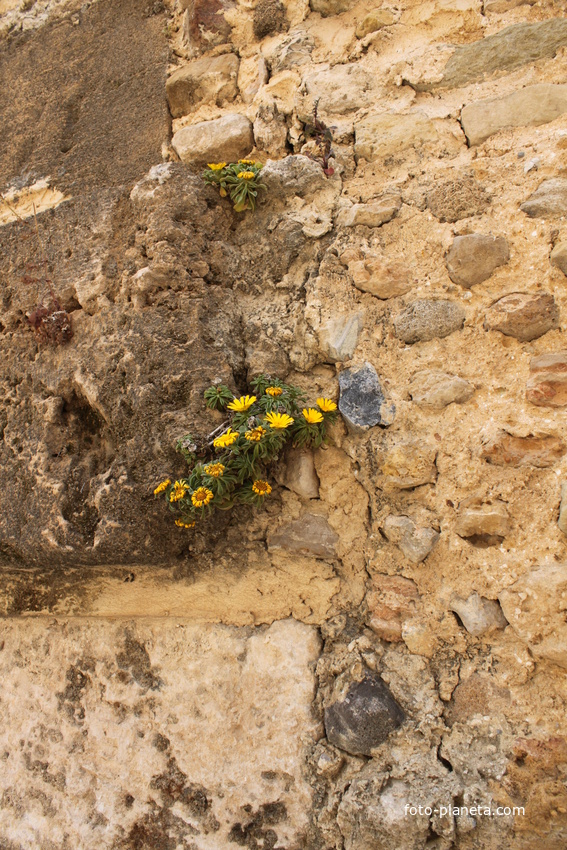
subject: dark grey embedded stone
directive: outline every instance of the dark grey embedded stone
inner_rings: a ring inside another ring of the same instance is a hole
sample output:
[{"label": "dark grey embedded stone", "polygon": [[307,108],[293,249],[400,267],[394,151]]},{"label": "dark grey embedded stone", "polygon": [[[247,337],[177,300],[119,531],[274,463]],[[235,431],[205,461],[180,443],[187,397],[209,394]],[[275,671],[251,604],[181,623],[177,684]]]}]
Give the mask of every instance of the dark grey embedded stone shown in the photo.
[{"label": "dark grey embedded stone", "polygon": [[405,719],[404,711],[396,701],[387,686],[380,677],[368,669],[361,681],[352,681],[344,696],[325,708],[324,721],[327,738],[335,746],[353,755],[371,755],[373,750],[385,741],[391,733],[402,724]]},{"label": "dark grey embedded stone", "polygon": [[325,518],[318,515],[306,514],[297,520],[286,524],[268,536],[267,545],[270,552],[277,550],[286,550],[293,553],[320,558],[332,559],[336,557],[335,548],[339,538],[330,526]]},{"label": "dark grey embedded stone", "polygon": [[355,429],[364,430],[377,425],[391,425],[396,408],[385,404],[385,397],[376,372],[372,364],[366,363],[361,367],[355,367],[347,369],[340,373],[339,378],[340,393],[338,406],[341,413],[349,425]]},{"label": "dark grey embedded stone", "polygon": [[521,204],[521,210],[531,217],[554,218],[567,215],[567,178],[552,178],[543,181],[534,193],[525,202]]},{"label": "dark grey embedded stone", "polygon": [[452,281],[464,287],[469,288],[482,282],[490,277],[496,268],[508,262],[510,255],[506,239],[501,236],[495,237],[474,233],[455,238],[446,258],[446,262],[448,273]]},{"label": "dark grey embedded stone", "polygon": [[514,24],[495,34],[457,48],[447,63],[441,82],[426,86],[421,88],[460,87],[497,71],[506,71],[547,58],[552,58],[560,47],[567,44],[567,18],[555,18],[543,22]]},{"label": "dark grey embedded stone", "polygon": [[442,338],[462,328],[465,318],[465,312],[460,306],[451,301],[421,299],[415,301],[394,319],[395,335],[404,342],[410,344],[420,341],[425,341],[437,338]]}]

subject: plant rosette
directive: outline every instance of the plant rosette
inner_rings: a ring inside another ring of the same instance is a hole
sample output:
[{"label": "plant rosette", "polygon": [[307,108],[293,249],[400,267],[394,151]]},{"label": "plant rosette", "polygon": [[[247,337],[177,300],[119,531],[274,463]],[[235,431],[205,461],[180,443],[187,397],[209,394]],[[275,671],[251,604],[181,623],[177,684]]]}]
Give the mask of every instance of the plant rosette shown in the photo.
[{"label": "plant rosette", "polygon": [[178,441],[177,449],[185,458],[189,467],[188,475],[172,481],[169,477],[154,488],[154,497],[163,496],[179,528],[189,528],[216,510],[227,510],[238,504],[249,504],[261,507],[272,492],[266,469],[277,459],[286,442],[301,448],[318,448],[325,440],[328,426],[338,415],[336,403],[330,399],[318,398],[314,406],[306,405],[303,390],[266,375],[261,375],[251,382],[251,394],[237,397],[224,385],[211,386],[204,394],[206,407],[226,413],[227,418],[223,425],[210,434],[204,452],[210,457],[197,461],[197,446],[190,434]]},{"label": "plant rosette", "polygon": [[230,196],[235,211],[240,212],[250,209],[251,211],[255,210],[257,196],[260,189],[267,190],[266,185],[260,181],[260,172],[263,166],[261,162],[243,159],[235,163],[209,163],[202,176],[206,183],[218,186],[221,197]]}]

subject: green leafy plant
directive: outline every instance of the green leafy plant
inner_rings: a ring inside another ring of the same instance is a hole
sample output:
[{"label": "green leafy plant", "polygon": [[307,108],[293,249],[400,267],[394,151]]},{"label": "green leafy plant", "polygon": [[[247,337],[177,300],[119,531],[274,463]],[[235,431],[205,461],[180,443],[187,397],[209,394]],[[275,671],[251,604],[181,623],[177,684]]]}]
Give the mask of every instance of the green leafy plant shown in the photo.
[{"label": "green leafy plant", "polygon": [[240,212],[249,209],[254,211],[259,189],[266,190],[267,186],[260,181],[260,172],[263,167],[261,163],[251,160],[242,159],[235,163],[209,163],[202,176],[206,183],[218,186],[221,197],[230,196],[235,211]]},{"label": "green leafy plant", "polygon": [[225,385],[211,386],[204,394],[207,407],[227,413],[227,420],[211,433],[201,447],[190,434],[177,441],[176,448],[185,458],[189,467],[188,475],[173,481],[168,478],[155,488],[154,496],[163,496],[179,527],[192,528],[196,522],[216,509],[227,510],[239,503],[261,506],[273,489],[267,479],[267,469],[287,442],[302,448],[319,447],[325,439],[328,425],[337,418],[337,405],[330,399],[318,398],[314,407],[305,406],[305,396],[301,389],[261,374],[251,382],[252,394],[237,398]]}]

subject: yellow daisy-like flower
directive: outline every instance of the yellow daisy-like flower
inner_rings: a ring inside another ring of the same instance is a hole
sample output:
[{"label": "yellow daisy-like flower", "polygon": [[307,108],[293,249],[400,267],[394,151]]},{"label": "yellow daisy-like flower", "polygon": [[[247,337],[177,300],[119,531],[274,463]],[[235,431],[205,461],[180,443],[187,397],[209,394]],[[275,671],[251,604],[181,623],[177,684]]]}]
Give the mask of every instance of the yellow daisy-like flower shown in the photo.
[{"label": "yellow daisy-like flower", "polygon": [[261,480],[257,480],[253,482],[252,488],[254,492],[258,495],[263,496],[269,495],[273,489],[268,482]]},{"label": "yellow daisy-like flower", "polygon": [[225,467],[222,463],[214,463],[213,464],[209,464],[204,467],[204,472],[208,475],[215,478],[221,477],[224,473]]},{"label": "yellow daisy-like flower", "polygon": [[171,484],[171,480],[170,479],[166,479],[166,480],[162,482],[155,488],[153,492],[155,496],[165,491],[170,484]]},{"label": "yellow daisy-like flower", "polygon": [[233,410],[239,412],[245,412],[253,405],[256,400],[256,396],[249,396],[247,395],[234,400],[227,405],[228,409]]},{"label": "yellow daisy-like flower", "polygon": [[254,172],[248,171],[242,171],[237,174],[238,179],[244,179],[248,180],[252,179],[256,176]]},{"label": "yellow daisy-like flower", "polygon": [[271,387],[267,387],[265,393],[273,397],[277,397],[281,395],[282,395],[283,391],[281,387],[278,387],[275,386]]},{"label": "yellow daisy-like flower", "polygon": [[230,446],[237,440],[239,435],[238,432],[233,431],[229,428],[227,432],[214,440],[213,444],[215,448],[226,448]]},{"label": "yellow daisy-like flower", "polygon": [[312,408],[307,409],[303,409],[302,412],[305,419],[309,424],[314,424],[319,423],[323,421],[323,414],[320,412]]},{"label": "yellow daisy-like flower", "polygon": [[279,413],[271,412],[266,414],[266,419],[270,425],[274,429],[284,429],[288,427],[293,424],[294,420],[292,417],[284,413]]},{"label": "yellow daisy-like flower", "polygon": [[171,492],[169,498],[170,502],[178,501],[182,499],[188,491],[187,486],[181,481],[175,481]]},{"label": "yellow daisy-like flower", "polygon": [[257,426],[257,427],[249,431],[245,432],[245,438],[250,441],[255,442],[259,442],[266,433],[266,429],[261,426]]},{"label": "yellow daisy-like flower", "polygon": [[225,162],[221,162],[223,163],[209,163],[207,164],[208,168],[212,170],[213,171],[217,171],[221,170],[225,167],[227,163]]},{"label": "yellow daisy-like flower", "polygon": [[321,410],[325,412],[329,412],[336,411],[337,407],[336,403],[329,399],[325,398],[317,398],[316,402],[318,406]]},{"label": "yellow daisy-like flower", "polygon": [[200,487],[191,495],[191,500],[194,506],[198,508],[205,506],[213,499],[214,495],[211,490],[205,487]]},{"label": "yellow daisy-like flower", "polygon": [[244,159],[239,159],[238,162],[239,164],[248,165],[254,165],[256,164],[254,160]]},{"label": "yellow daisy-like flower", "polygon": [[195,526],[195,522],[185,522],[185,521],[181,519],[177,519],[176,518],[175,523],[178,527],[187,529],[192,528]]}]

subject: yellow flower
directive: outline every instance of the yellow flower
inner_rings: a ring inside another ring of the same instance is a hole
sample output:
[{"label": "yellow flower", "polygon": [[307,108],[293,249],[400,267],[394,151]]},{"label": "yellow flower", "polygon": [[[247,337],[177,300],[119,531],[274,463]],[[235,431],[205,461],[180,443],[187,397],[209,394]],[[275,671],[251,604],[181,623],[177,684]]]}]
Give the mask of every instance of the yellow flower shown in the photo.
[{"label": "yellow flower", "polygon": [[166,480],[160,483],[154,490],[154,496],[164,492],[171,483],[171,479],[166,479]]},{"label": "yellow flower", "polygon": [[272,488],[268,482],[261,480],[257,480],[253,482],[252,489],[257,495],[264,496],[271,494]]},{"label": "yellow flower", "polygon": [[259,442],[264,435],[265,435],[266,431],[262,426],[258,426],[250,431],[245,432],[245,438],[250,441]]},{"label": "yellow flower", "polygon": [[319,423],[323,421],[323,414],[320,412],[312,408],[307,409],[303,409],[302,412],[305,419],[309,424],[314,424]]},{"label": "yellow flower", "polygon": [[214,464],[209,464],[204,467],[204,472],[208,475],[212,477],[217,478],[222,476],[225,469],[224,465],[220,463],[212,463]]},{"label": "yellow flower", "polygon": [[181,519],[177,519],[176,518],[175,523],[178,527],[187,529],[192,528],[195,526],[195,522],[185,522],[185,521]]},{"label": "yellow flower", "polygon": [[169,496],[170,502],[179,501],[184,497],[188,490],[187,486],[181,481],[174,481],[173,488]]},{"label": "yellow flower", "polygon": [[242,171],[237,174],[238,179],[243,179],[248,180],[252,179],[256,176],[254,172],[248,171]]},{"label": "yellow flower", "polygon": [[238,432],[233,431],[229,428],[227,432],[214,440],[213,444],[215,448],[225,448],[230,446],[237,440],[239,435]]},{"label": "yellow flower", "polygon": [[272,386],[274,387],[270,387],[266,388],[266,394],[268,394],[273,397],[277,397],[281,395],[282,395],[283,391],[281,387]]},{"label": "yellow flower", "polygon": [[248,165],[255,165],[255,161],[247,159],[239,159],[238,162],[239,164]]},{"label": "yellow flower", "polygon": [[292,417],[284,413],[279,413],[271,412],[266,414],[266,419],[272,428],[277,429],[284,429],[290,426],[295,421]]},{"label": "yellow flower", "polygon": [[329,399],[325,398],[317,398],[316,402],[318,406],[322,411],[327,412],[331,412],[337,410],[337,406],[336,403]]},{"label": "yellow flower", "polygon": [[225,167],[227,163],[225,162],[221,162],[223,163],[209,163],[207,164],[208,168],[212,170],[213,171],[217,171],[221,170]]},{"label": "yellow flower", "polygon": [[211,490],[205,487],[200,487],[191,495],[191,500],[194,506],[199,508],[206,505],[213,499],[214,495]]},{"label": "yellow flower", "polygon": [[233,410],[239,412],[245,412],[253,405],[256,400],[256,396],[249,396],[247,395],[234,400],[227,405],[228,409]]}]

